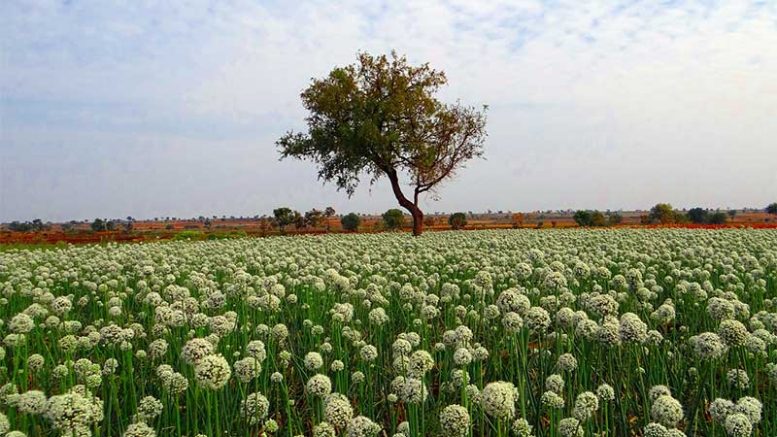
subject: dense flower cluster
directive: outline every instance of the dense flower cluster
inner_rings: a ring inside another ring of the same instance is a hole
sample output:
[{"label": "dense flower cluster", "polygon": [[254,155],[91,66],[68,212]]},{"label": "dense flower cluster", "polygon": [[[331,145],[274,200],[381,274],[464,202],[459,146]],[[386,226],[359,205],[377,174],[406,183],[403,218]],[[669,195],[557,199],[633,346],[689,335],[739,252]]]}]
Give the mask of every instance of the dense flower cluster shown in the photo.
[{"label": "dense flower cluster", "polygon": [[777,399],[777,232],[770,230],[556,230],[551,232],[499,231],[432,233],[416,239],[402,234],[351,235],[78,246],[44,250],[2,250],[0,259],[0,435],[154,437],[158,434],[209,437],[221,435],[348,437],[398,436],[529,436],[640,435],[648,437],[777,435],[777,422],[768,409]]}]

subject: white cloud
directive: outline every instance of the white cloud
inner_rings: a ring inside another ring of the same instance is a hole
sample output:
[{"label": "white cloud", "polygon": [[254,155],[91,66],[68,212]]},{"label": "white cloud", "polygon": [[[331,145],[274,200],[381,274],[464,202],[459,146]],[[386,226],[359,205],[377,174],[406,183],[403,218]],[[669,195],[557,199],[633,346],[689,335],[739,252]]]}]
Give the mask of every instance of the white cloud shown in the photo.
[{"label": "white cloud", "polygon": [[[119,7],[102,2],[28,5],[4,2],[2,17],[3,60],[0,87],[4,96],[0,196],[0,219],[105,215],[104,210],[136,215],[207,213],[198,204],[218,201],[218,212],[240,214],[264,213],[284,200],[300,209],[333,202],[342,209],[381,210],[393,203],[383,186],[361,192],[350,201],[331,187],[321,188],[310,164],[278,163],[273,141],[286,129],[302,127],[303,112],[297,95],[312,76],[321,76],[334,66],[352,62],[357,51],[383,52],[393,49],[446,71],[451,85],[443,91],[445,98],[490,105],[487,160],[473,163],[442,191],[442,201],[428,204],[430,210],[521,209],[580,207],[634,208],[665,200],[684,206],[761,206],[777,193],[776,159],[777,75],[777,3],[726,2],[712,6],[699,2],[627,2],[622,7],[609,2],[469,2],[456,0],[412,2],[197,3],[191,6],[132,3]],[[154,177],[136,181],[138,191],[118,188],[98,201],[76,204],[46,202],[70,192],[55,180],[65,179],[85,189],[88,182],[73,181],[79,163],[90,169],[111,168],[111,175],[94,170],[92,178],[130,180],[133,165],[170,177],[163,183],[178,196],[155,194]],[[134,148],[147,136],[156,138],[143,149],[164,159],[124,154],[125,167],[106,164],[110,157],[86,153],[98,139],[107,148]],[[25,176],[37,153],[69,157],[75,165],[64,169],[47,162],[52,169],[35,180]],[[188,190],[191,173],[204,175],[217,190]],[[176,153],[182,155],[183,167],[176,166]]]}]

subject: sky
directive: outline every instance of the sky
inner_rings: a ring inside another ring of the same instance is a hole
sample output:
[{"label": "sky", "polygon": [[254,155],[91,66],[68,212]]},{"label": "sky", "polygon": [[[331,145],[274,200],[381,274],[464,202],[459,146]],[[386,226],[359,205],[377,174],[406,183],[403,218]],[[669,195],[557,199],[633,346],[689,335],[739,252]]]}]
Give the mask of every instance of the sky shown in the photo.
[{"label": "sky", "polygon": [[484,159],[471,162],[439,190],[439,200],[421,199],[425,211],[596,209],[645,209],[661,201],[680,207],[762,207],[777,199],[777,1],[469,1],[168,1],[4,1],[0,5],[0,221],[41,219],[55,221],[92,218],[267,214],[280,205],[302,210],[332,206],[339,212],[381,212],[397,204],[385,179],[360,188],[353,197],[317,180],[314,163],[279,159],[275,141],[287,131],[304,129],[305,112],[298,96],[312,79],[354,61],[359,50],[379,54],[395,50],[415,64],[426,62],[446,72],[450,84],[439,93],[442,101],[489,107]]}]

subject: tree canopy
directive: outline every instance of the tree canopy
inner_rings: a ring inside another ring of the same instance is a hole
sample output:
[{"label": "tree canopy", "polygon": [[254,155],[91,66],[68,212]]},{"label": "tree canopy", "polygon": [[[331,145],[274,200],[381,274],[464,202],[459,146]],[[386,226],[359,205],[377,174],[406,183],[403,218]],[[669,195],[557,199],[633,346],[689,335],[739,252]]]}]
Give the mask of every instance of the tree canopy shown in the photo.
[{"label": "tree canopy", "polygon": [[[394,195],[401,206],[410,212],[414,222],[414,234],[421,234],[423,226],[423,214],[418,205],[420,195],[429,192],[433,194],[440,183],[451,177],[470,159],[482,156],[486,130],[485,106],[482,111],[459,103],[447,104],[440,102],[435,96],[440,87],[448,83],[445,74],[426,65],[411,66],[405,57],[392,52],[391,56],[360,53],[355,64],[335,68],[324,78],[315,79],[301,94],[302,103],[309,112],[306,132],[288,132],[276,142],[282,158],[290,157],[310,160],[318,164],[318,177],[325,182],[332,182],[352,196],[362,177],[369,176],[371,185],[383,177],[389,178]],[[413,192],[406,196],[402,185],[409,185]]]},{"label": "tree canopy", "polygon": [[394,208],[390,209],[383,213],[382,217],[384,224],[387,229],[395,230],[400,229],[404,224],[404,215],[401,210]]},{"label": "tree canopy", "polygon": [[361,223],[361,219],[360,216],[353,212],[343,216],[341,219],[341,225],[344,230],[349,231],[357,231]]},{"label": "tree canopy", "polygon": [[462,212],[457,212],[450,215],[448,222],[452,229],[456,230],[461,229],[466,226],[467,222],[466,214]]}]

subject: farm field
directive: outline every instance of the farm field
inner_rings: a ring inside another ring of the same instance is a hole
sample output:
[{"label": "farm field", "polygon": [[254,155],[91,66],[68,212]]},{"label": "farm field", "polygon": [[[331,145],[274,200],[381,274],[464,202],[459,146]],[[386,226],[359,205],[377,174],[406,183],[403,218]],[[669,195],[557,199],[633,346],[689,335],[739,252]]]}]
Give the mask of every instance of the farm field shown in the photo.
[{"label": "farm field", "polygon": [[777,424],[777,230],[771,229],[615,229],[492,230],[461,232],[430,232],[416,239],[404,233],[351,234],[70,246],[40,250],[11,249],[0,253],[0,436],[17,429],[29,436],[223,437],[228,436],[533,436],[566,437],[589,436],[776,436]]}]

